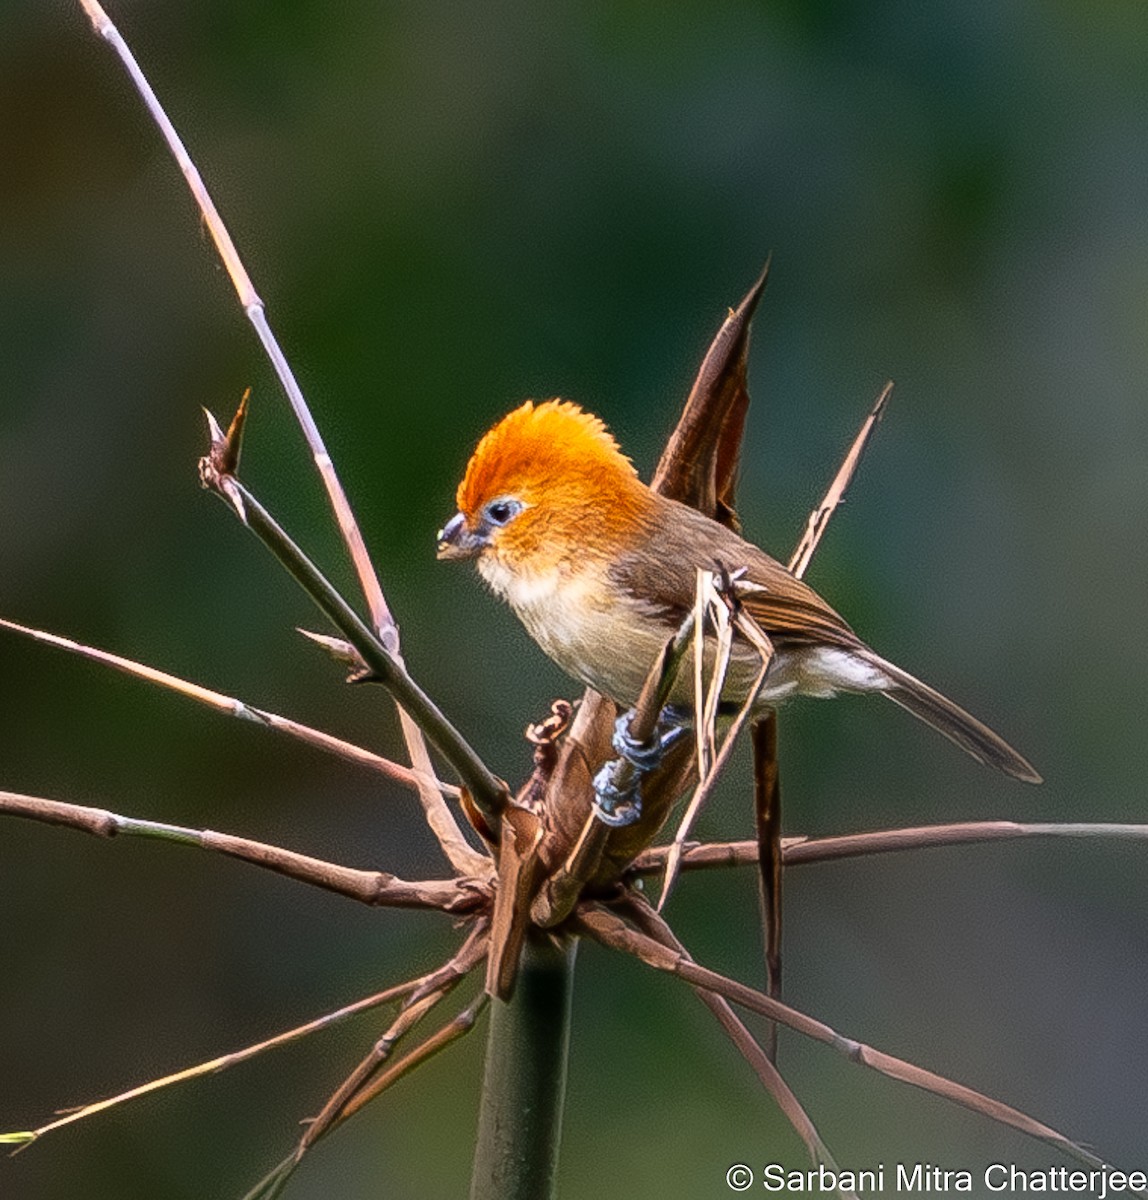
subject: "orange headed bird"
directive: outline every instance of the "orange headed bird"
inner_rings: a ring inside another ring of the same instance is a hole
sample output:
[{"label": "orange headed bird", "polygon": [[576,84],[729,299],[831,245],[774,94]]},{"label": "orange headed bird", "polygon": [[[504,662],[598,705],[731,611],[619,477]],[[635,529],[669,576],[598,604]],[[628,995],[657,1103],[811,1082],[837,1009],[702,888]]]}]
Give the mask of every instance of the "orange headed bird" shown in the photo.
[{"label": "orange headed bird", "polygon": [[[819,595],[768,554],[709,517],[646,487],[601,420],[571,402],[555,399],[540,403],[529,401],[503,418],[480,440],[457,491],[458,512],[438,534],[439,559],[475,559],[481,576],[508,603],[544,652],[572,676],[625,707],[634,705],[650,668],[694,604],[697,569],[738,572],[755,587],[741,601],[771,641],[774,654],[756,705],[766,708],[791,695],[829,697],[840,691],[881,693],[940,732],[979,761],[1027,783],[1041,781],[1033,766],[993,731],[940,693],[876,654]],[[756,649],[737,638],[722,699],[744,700],[761,666]],[[670,702],[688,707],[692,700],[691,671],[680,672]]]}]

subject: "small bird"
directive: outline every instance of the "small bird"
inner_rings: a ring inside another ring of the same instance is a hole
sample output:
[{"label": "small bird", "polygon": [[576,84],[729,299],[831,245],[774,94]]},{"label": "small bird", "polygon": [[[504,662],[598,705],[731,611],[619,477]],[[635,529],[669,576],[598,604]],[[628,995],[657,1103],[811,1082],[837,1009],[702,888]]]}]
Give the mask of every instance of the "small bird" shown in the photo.
[{"label": "small bird", "polygon": [[[624,707],[634,705],[653,663],[693,606],[698,568],[737,575],[753,586],[740,601],[771,641],[774,653],[756,705],[764,709],[793,694],[828,698],[838,692],[881,693],[940,732],[976,759],[1024,782],[1041,782],[1032,765],[989,728],[941,694],[875,653],[817,593],[762,550],[693,508],[656,493],[645,485],[602,421],[570,401],[528,401],[498,422],[480,440],[457,491],[458,512],[437,535],[439,559],[475,559],[482,578],[509,604],[541,649],[569,674]],[[737,637],[722,700],[744,700],[761,667],[756,649]],[[692,703],[692,672],[682,671],[669,700],[687,707]]]}]

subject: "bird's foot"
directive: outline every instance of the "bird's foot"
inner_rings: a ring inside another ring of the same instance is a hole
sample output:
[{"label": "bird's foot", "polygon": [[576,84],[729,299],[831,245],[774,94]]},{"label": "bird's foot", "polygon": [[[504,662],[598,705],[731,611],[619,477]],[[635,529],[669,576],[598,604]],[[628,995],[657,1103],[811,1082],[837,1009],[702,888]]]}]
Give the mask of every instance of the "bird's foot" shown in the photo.
[{"label": "bird's foot", "polygon": [[607,761],[595,776],[593,781],[595,813],[601,822],[611,827],[623,827],[636,823],[641,817],[640,777],[622,758]]},{"label": "bird's foot", "polygon": [[630,727],[634,714],[633,708],[619,716],[616,722],[612,742],[620,757],[606,763],[594,777],[595,809],[600,821],[615,828],[637,823],[641,816],[640,786],[642,777],[660,764],[667,749],[685,733],[688,725],[688,714],[669,704],[663,710],[652,736],[646,741],[638,742],[630,735]]},{"label": "bird's foot", "polygon": [[665,753],[685,732],[689,722],[689,713],[675,705],[667,705],[662,711],[652,736],[646,742],[638,742],[629,734],[635,713],[633,707],[620,715],[615,722],[612,744],[615,750],[640,773],[651,771],[660,765]]}]

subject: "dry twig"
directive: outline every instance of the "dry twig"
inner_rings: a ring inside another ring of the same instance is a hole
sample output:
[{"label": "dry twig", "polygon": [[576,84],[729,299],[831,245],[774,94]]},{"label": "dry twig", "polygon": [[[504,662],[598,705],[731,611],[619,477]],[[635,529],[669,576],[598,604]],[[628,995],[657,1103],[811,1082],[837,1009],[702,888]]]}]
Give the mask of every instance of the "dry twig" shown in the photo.
[{"label": "dry twig", "polygon": [[[775,1066],[772,1058],[756,1040],[725,998],[712,991],[695,985],[693,990],[702,1002],[708,1007],[804,1143],[815,1165],[823,1164],[835,1172],[839,1169],[821,1136],[801,1104]],[[664,918],[638,894],[631,893],[621,908],[641,930],[658,943],[688,959],[688,954]],[[858,1200],[852,1191],[842,1191],[842,1196],[848,1200]],[[770,1030],[777,1027],[771,1023]]]},{"label": "dry twig", "polygon": [[821,503],[810,515],[806,529],[788,565],[789,572],[799,579],[803,577],[833,514],[842,501],[870,438],[884,412],[893,385],[890,380],[884,386],[862,425]]},{"label": "dry twig", "polygon": [[840,1034],[827,1025],[760,992],[698,964],[682,952],[661,943],[624,923],[619,917],[598,906],[584,905],[578,911],[578,924],[582,931],[602,944],[625,953],[662,972],[671,974],[827,1045],[851,1061],[931,1093],[1055,1147],[1088,1166],[1111,1170],[1108,1164],[1088,1150],[1021,1111],[966,1086]]},{"label": "dry twig", "polygon": [[310,1122],[295,1151],[293,1159],[296,1166],[315,1143],[361,1108],[364,1103],[384,1088],[371,1086],[379,1070],[390,1058],[396,1045],[485,958],[489,948],[489,922],[483,917],[475,922],[458,952],[439,968],[424,978],[406,998],[399,1014],[367,1055],[335,1091],[315,1118]]},{"label": "dry twig", "polygon": [[0,1136],[0,1143],[15,1145],[19,1151],[50,1132],[163,1088],[209,1074],[215,1074],[253,1058],[269,1050],[285,1045],[332,1026],[358,1014],[412,993],[428,978],[424,976],[403,983],[366,997],[261,1042],[148,1082],[107,1098],[71,1109],[56,1119],[32,1130]]},{"label": "dry twig", "polygon": [[[1009,821],[979,821],[901,828],[819,838],[799,837],[782,838],[781,850],[784,863],[789,866],[901,851],[1033,838],[1148,840],[1148,824],[1092,823],[1021,823]],[[709,869],[757,865],[760,848],[755,840],[686,845],[681,862],[681,870]],[[671,849],[668,844],[649,848],[635,858],[627,875],[637,876],[661,873]]]},{"label": "dry twig", "polygon": [[[732,751],[764,685],[773,658],[773,648],[768,638],[749,614],[734,608],[730,610],[730,624],[751,644],[758,654],[760,663],[759,671],[729,727],[707,775],[699,780],[687,806],[665,860],[664,878],[658,905],[659,912],[663,909],[677,876],[682,850],[696,816],[713,791],[731,756]],[[715,677],[711,682],[711,690],[716,689],[719,696],[725,675],[717,676],[715,667]],[[732,601],[715,591],[716,605],[722,610]],[[712,724],[716,722],[717,708],[716,701],[707,717]]]},{"label": "dry twig", "polygon": [[490,890],[486,880],[461,877],[445,880],[407,881],[385,872],[358,870],[287,850],[280,847],[232,835],[128,817],[107,810],[0,791],[0,813],[78,829],[100,837],[141,836],[187,845],[233,857],[370,905],[430,909],[457,914],[471,913],[489,899]]},{"label": "dry twig", "polygon": [[[96,34],[106,41],[119,58],[182,172],[243,308],[281,384],[325,488],[341,534],[365,596],[374,631],[388,652],[402,664],[399,632],[386,601],[360,529],[319,430],[288,361],[268,322],[265,304],[259,296],[221,216],[195,164],[127,43],[97,0],[79,0]],[[421,728],[399,704],[400,723],[416,775],[415,781],[431,828],[441,842],[444,852],[457,869],[475,872],[473,854],[436,786],[432,787],[420,777],[434,774]]]},{"label": "dry twig", "polygon": [[432,775],[421,777],[419,772],[319,730],[122,656],[0,617],[0,627],[42,643],[50,645],[174,692],[204,705],[224,715],[251,722],[290,736],[306,744],[356,764],[376,771],[395,781],[413,788],[425,783],[440,789],[445,796],[458,797],[458,786],[438,782]]}]

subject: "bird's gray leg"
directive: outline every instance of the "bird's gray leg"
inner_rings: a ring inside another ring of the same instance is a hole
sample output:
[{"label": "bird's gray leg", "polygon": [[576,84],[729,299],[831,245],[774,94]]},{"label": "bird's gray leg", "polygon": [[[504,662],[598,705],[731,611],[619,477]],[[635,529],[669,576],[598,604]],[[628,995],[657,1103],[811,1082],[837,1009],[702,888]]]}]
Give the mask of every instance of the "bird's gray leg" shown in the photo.
[{"label": "bird's gray leg", "polygon": [[615,827],[630,825],[638,821],[641,815],[640,789],[642,778],[660,765],[667,750],[686,732],[690,725],[690,715],[687,709],[674,705],[666,705],[663,709],[653,735],[645,742],[634,741],[629,732],[635,711],[632,707],[616,719],[612,743],[619,757],[609,761],[599,770],[593,781],[596,814],[605,824]]}]

